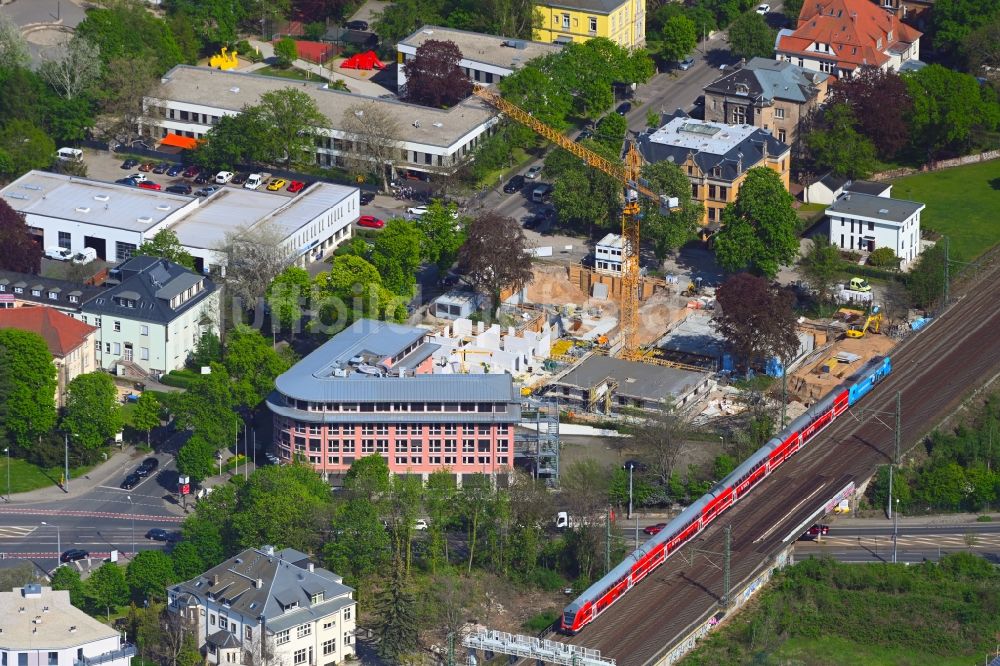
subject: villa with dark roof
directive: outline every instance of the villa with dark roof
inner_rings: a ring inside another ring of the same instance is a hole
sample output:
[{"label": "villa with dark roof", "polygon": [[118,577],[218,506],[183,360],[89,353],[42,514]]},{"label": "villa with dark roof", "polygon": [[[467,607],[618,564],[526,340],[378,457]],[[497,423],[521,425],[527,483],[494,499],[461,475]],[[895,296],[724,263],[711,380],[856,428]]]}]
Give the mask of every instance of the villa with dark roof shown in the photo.
[{"label": "villa with dark roof", "polygon": [[361,318],[329,340],[276,379],[276,390],[266,399],[273,416],[274,448],[285,461],[300,455],[329,480],[345,473],[356,459],[375,453],[385,458],[391,473],[427,476],[433,472],[448,469],[460,484],[464,474],[505,475],[513,465],[514,428],[520,419],[520,402],[509,373],[454,374],[448,365],[435,364],[434,354],[441,346],[428,340],[427,330]]},{"label": "villa with dark roof", "polygon": [[315,566],[306,554],[290,548],[276,550],[272,545],[243,551],[191,580],[168,587],[168,611],[177,615],[185,627],[193,630],[196,642],[209,664],[280,664],[286,666],[334,666],[354,656],[354,639],[357,611],[352,588],[346,586],[337,574]]},{"label": "villa with dark roof", "polygon": [[825,102],[830,75],[804,69],[789,62],[758,58],[754,58],[738,69],[727,74],[705,87],[705,121],[751,125],[769,131],[782,143],[792,144],[796,140],[800,123],[810,112]]},{"label": "villa with dark roof", "polygon": [[640,134],[637,143],[638,149],[648,163],[668,161],[679,166],[687,175],[692,187],[692,198],[703,203],[706,211],[702,222],[711,228],[720,224],[722,210],[735,199],[747,172],[754,167],[767,167],[778,173],[786,189],[789,185],[790,147],[777,139],[768,131],[746,124],[736,125],[696,120],[679,110],[664,118],[665,124],[658,129]]}]

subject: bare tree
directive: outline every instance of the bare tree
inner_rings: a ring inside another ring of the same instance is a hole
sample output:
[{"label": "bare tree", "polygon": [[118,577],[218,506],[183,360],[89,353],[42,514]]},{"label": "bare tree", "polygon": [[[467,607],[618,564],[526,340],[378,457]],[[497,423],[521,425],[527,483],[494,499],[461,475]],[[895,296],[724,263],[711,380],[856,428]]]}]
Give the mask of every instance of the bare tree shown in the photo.
[{"label": "bare tree", "polygon": [[355,104],[345,110],[342,123],[346,141],[353,145],[344,155],[345,165],[357,172],[379,171],[382,180],[383,191],[389,192],[389,172],[394,172],[396,162],[401,158],[399,135],[401,130],[396,118],[384,108],[372,101]]},{"label": "bare tree", "polygon": [[26,41],[22,35],[20,29],[8,15],[0,13],[0,68],[7,69],[27,66],[30,60]]},{"label": "bare tree", "polygon": [[144,113],[143,104],[144,97],[152,91],[156,81],[156,75],[153,63],[144,58],[114,58],[108,62],[101,87],[103,96],[102,109],[105,115],[99,123],[99,129],[107,137],[126,143],[136,136],[137,127]]},{"label": "bare tree", "polygon": [[46,59],[39,69],[39,73],[54,89],[58,90],[65,99],[70,100],[78,96],[84,91],[100,76],[101,68],[99,47],[85,38],[76,36],[67,45],[58,48],[52,59]]},{"label": "bare tree", "polygon": [[666,402],[661,409],[651,414],[649,418],[634,430],[634,444],[644,460],[649,463],[651,472],[658,478],[663,485],[668,484],[684,446],[686,433],[688,425],[685,419],[679,414],[671,403]]},{"label": "bare tree", "polygon": [[225,283],[232,298],[238,299],[239,303],[234,303],[234,307],[241,306],[248,309],[255,308],[259,299],[263,299],[272,281],[288,265],[290,252],[283,244],[283,236],[277,228],[267,224],[262,224],[251,229],[239,229],[226,235],[223,245],[215,249],[226,257],[225,270]]}]

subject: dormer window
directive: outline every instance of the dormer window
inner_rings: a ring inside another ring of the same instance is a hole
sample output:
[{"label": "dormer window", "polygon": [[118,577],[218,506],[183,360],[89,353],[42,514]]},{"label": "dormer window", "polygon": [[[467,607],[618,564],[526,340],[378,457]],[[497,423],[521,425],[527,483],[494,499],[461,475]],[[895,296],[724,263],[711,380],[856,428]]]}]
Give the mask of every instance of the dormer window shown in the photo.
[{"label": "dormer window", "polygon": [[14,292],[16,294],[23,294],[24,290],[23,287],[16,287],[15,285]]},{"label": "dormer window", "polygon": [[746,84],[740,83],[736,85],[736,90],[737,94],[749,94],[749,88]]},{"label": "dormer window", "polygon": [[48,294],[48,298],[52,300],[57,300],[58,298],[58,292],[54,291],[49,291]]},{"label": "dormer window", "polygon": [[310,599],[311,604],[316,604],[321,603],[324,599],[324,594],[322,591],[312,595]]},{"label": "dormer window", "polygon": [[31,295],[35,297],[41,297],[41,289],[35,288],[34,287],[31,291]]}]

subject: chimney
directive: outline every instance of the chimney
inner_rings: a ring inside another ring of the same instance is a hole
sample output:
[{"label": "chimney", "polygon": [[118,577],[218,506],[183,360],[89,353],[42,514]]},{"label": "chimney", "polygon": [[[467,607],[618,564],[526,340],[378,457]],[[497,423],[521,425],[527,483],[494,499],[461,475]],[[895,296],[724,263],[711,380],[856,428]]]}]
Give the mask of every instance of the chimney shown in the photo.
[{"label": "chimney", "polygon": [[255,588],[260,589],[263,587],[264,582],[261,578],[257,578],[255,582]]},{"label": "chimney", "polygon": [[219,578],[218,574],[213,574],[212,579],[212,585],[214,586],[219,584]]}]

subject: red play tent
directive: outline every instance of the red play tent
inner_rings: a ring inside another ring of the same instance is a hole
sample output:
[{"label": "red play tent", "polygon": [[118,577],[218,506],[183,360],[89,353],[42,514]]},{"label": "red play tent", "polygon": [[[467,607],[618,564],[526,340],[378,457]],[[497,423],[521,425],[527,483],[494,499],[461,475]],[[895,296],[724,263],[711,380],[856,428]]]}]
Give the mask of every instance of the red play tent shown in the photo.
[{"label": "red play tent", "polygon": [[370,50],[366,52],[357,54],[343,61],[339,67],[362,70],[383,69],[386,65],[379,59],[374,51]]}]

